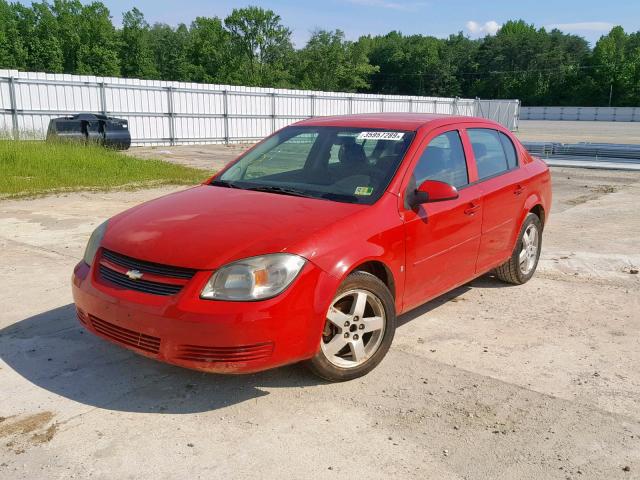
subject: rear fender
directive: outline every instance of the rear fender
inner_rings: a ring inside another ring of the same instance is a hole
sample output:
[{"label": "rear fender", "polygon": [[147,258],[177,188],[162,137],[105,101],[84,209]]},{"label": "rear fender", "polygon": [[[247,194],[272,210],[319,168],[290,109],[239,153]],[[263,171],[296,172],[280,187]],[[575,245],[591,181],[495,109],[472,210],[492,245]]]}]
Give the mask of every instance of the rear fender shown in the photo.
[{"label": "rear fender", "polygon": [[538,193],[531,193],[527,198],[525,202],[518,221],[519,228],[515,229],[513,238],[511,240],[511,251],[514,248],[522,226],[529,212],[537,205],[541,205],[544,211],[547,212],[541,197]]}]

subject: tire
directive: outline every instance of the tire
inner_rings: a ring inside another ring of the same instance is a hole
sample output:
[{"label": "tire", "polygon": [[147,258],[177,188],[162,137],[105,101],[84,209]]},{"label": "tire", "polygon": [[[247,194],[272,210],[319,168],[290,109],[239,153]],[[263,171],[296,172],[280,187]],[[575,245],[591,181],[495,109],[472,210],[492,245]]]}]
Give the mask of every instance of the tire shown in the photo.
[{"label": "tire", "polygon": [[380,363],[390,348],[394,336],[396,324],[396,314],[393,296],[382,281],[370,273],[358,271],[349,275],[339,288],[329,309],[320,341],[320,348],[317,354],[306,363],[312,372],[323,379],[333,382],[352,380],[368,373]]},{"label": "tire", "polygon": [[[518,285],[524,284],[531,279],[535,272],[540,256],[542,241],[542,234],[543,230],[541,222],[538,216],[533,213],[529,213],[526,217],[521,228],[516,245],[510,259],[502,265],[495,269],[495,273],[496,277],[505,282]],[[533,246],[531,243],[531,231],[535,232],[536,238]]]}]

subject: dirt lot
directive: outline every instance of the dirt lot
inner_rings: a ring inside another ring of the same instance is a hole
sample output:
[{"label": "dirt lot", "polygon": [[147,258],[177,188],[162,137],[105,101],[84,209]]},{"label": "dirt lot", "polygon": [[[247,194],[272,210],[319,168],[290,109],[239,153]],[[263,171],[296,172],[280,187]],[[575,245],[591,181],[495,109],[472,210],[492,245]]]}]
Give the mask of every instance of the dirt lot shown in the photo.
[{"label": "dirt lot", "polygon": [[206,375],[156,363],[84,333],[75,319],[68,279],[91,231],[103,219],[128,207],[176,189],[167,188],[134,192],[84,193],[0,203],[0,258],[2,309],[0,320],[0,478],[265,478],[638,479],[640,470],[640,275],[629,273],[640,265],[639,174],[554,169],[554,208],[544,237],[543,256],[537,275],[525,286],[509,287],[489,277],[481,278],[401,317],[394,345],[384,362],[367,377],[344,384],[324,384],[297,366],[240,377]]}]

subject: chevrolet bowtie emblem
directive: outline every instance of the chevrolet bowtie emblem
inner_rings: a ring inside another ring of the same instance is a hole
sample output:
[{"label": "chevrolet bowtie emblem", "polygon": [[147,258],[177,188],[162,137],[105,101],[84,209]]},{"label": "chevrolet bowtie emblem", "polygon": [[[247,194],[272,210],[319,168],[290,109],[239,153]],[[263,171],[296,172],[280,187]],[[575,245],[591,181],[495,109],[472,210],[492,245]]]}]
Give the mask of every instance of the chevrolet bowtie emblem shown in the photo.
[{"label": "chevrolet bowtie emblem", "polygon": [[130,270],[126,272],[126,276],[131,279],[133,280],[137,280],[142,278],[143,277],[143,273],[138,270]]}]

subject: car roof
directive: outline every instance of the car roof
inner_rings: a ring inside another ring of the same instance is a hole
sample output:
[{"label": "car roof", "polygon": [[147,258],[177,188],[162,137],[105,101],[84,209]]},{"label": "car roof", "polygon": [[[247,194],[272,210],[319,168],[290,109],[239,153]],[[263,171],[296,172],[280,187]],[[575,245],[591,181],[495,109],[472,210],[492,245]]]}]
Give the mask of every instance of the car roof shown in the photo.
[{"label": "car roof", "polygon": [[368,113],[366,114],[356,114],[336,116],[314,117],[295,123],[296,126],[329,126],[348,127],[371,128],[386,128],[396,130],[409,130],[413,131],[417,130],[421,127],[428,125],[432,128],[458,123],[482,123],[486,125],[498,125],[497,123],[484,118],[438,114],[414,113]]}]

